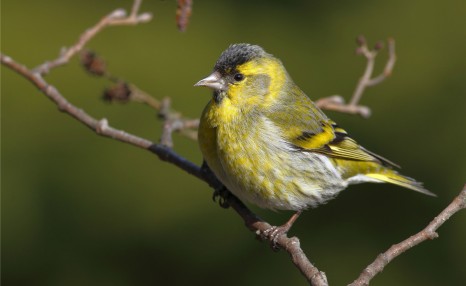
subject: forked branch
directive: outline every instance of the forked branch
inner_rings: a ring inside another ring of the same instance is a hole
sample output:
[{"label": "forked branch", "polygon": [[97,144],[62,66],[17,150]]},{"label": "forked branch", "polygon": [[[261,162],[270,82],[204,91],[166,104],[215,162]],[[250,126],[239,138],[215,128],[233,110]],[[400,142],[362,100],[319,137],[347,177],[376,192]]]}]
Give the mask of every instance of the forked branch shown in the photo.
[{"label": "forked branch", "polygon": [[124,25],[136,25],[136,24],[149,22],[152,18],[152,13],[147,13],[138,14],[142,0],[135,0],[133,3],[132,9],[128,17],[125,9],[118,9],[105,16],[95,25],[84,32],[75,44],[68,48],[63,47],[58,58],[51,61],[48,61],[35,68],[33,72],[43,75],[48,73],[51,69],[68,63],[71,58],[82,50],[85,45],[96,35],[105,28],[109,26]]},{"label": "forked branch", "polygon": [[365,71],[359,80],[354,92],[348,104],[345,104],[344,99],[340,96],[333,96],[320,99],[314,103],[322,109],[336,111],[351,114],[358,114],[365,118],[369,117],[371,113],[370,108],[366,106],[358,105],[366,88],[372,86],[379,84],[391,75],[396,61],[395,42],[393,38],[389,38],[387,41],[388,47],[388,59],[385,65],[383,72],[376,77],[372,77],[375,63],[376,56],[383,47],[383,43],[381,42],[376,43],[373,49],[369,49],[366,40],[362,35],[357,38],[357,46],[356,53],[364,56],[367,61]]}]

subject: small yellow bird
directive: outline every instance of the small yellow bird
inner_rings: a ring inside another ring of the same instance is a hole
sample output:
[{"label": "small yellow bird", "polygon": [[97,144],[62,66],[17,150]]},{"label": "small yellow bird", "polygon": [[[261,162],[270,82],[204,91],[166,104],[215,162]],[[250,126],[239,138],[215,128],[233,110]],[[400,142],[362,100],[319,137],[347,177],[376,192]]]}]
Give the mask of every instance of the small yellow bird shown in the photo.
[{"label": "small yellow bird", "polygon": [[265,52],[260,46],[248,44],[234,44],[222,53],[215,65],[213,73],[194,85],[213,88],[213,97],[204,109],[200,122],[198,139],[201,151],[208,166],[222,183],[235,195],[241,199],[265,208],[277,210],[292,210],[296,212],[286,224],[273,230],[274,235],[287,232],[302,210],[320,205],[333,198],[350,184],[369,182],[387,182],[429,195],[436,196],[424,188],[421,183],[401,175],[391,168],[397,166],[388,160],[365,149],[349,136],[347,132],[326,116],[291,79],[280,60]]}]

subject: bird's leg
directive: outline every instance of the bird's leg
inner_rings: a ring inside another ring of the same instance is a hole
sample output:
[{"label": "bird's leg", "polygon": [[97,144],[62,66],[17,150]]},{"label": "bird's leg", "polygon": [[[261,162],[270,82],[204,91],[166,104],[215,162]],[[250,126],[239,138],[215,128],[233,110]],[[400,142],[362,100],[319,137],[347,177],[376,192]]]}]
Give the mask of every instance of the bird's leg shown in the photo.
[{"label": "bird's leg", "polygon": [[216,202],[218,198],[219,205],[223,208],[229,208],[230,206],[227,200],[230,195],[231,195],[230,191],[224,186],[219,187],[221,188],[216,188],[214,191],[213,196],[212,198],[214,202]]},{"label": "bird's leg", "polygon": [[266,238],[271,241],[272,247],[273,248],[277,250],[278,250],[278,248],[276,244],[279,237],[287,233],[298,218],[300,215],[302,211],[297,211],[296,213],[292,215],[288,221],[284,224],[280,226],[273,226],[263,232],[262,235]]}]

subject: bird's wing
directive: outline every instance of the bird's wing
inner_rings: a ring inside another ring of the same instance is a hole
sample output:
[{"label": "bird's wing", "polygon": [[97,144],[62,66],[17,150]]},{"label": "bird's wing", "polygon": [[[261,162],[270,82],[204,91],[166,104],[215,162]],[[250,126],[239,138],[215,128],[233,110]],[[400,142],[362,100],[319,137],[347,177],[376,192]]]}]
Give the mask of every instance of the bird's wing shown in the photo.
[{"label": "bird's wing", "polygon": [[384,165],[389,165],[395,167],[399,167],[399,166],[385,158],[367,150],[358,144],[355,140],[350,137],[346,131],[328,118],[327,120],[321,121],[322,131],[318,133],[311,133],[304,130],[301,135],[291,139],[290,142],[295,146],[303,150],[308,151],[321,153],[331,157],[350,160],[365,161],[370,161],[382,163]]},{"label": "bird's wing", "polygon": [[[304,151],[321,153],[330,157],[349,160],[377,162],[387,166],[398,167],[398,165],[378,155],[367,150],[361,146],[353,139],[348,134],[345,130],[329,119],[325,115],[306,95],[302,96],[298,94],[298,96],[291,100],[288,106],[292,106],[294,110],[283,105],[279,110],[275,110],[271,116],[272,120],[282,129],[282,136],[284,140],[300,150]],[[296,92],[303,92],[299,90]]]}]

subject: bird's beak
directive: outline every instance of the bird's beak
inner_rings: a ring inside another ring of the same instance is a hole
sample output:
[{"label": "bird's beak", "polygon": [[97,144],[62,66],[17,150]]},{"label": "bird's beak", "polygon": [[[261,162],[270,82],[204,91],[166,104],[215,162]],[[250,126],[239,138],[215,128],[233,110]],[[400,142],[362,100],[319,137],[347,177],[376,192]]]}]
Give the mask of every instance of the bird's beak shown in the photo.
[{"label": "bird's beak", "polygon": [[222,78],[220,73],[218,72],[213,72],[212,74],[196,83],[194,86],[203,86],[216,90],[226,90],[226,86],[225,82]]}]

